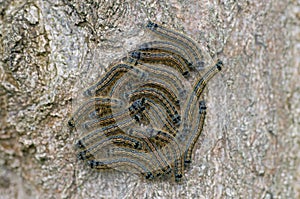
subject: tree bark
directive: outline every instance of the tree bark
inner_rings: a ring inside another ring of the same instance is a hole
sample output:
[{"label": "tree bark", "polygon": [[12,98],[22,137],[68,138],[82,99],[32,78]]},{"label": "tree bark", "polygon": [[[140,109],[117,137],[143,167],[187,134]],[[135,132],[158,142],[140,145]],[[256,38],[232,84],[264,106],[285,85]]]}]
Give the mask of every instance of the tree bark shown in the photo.
[{"label": "tree bark", "polygon": [[[15,0],[0,1],[0,80],[0,198],[300,198],[300,192],[300,83],[299,45],[300,9],[298,1],[200,1],[194,0],[150,1],[124,1],[38,0],[27,1]],[[166,181],[147,181],[136,175],[114,171],[94,172],[75,158],[74,143],[78,135],[68,128],[67,121],[74,108],[72,104],[83,87],[93,82],[109,64],[123,56],[137,45],[152,37],[143,27],[149,19],[172,29],[176,29],[190,36],[206,49],[215,60],[219,57],[224,63],[224,71],[209,83],[205,95],[207,103],[207,116],[204,129],[197,143],[191,168],[187,170],[182,185]]]}]

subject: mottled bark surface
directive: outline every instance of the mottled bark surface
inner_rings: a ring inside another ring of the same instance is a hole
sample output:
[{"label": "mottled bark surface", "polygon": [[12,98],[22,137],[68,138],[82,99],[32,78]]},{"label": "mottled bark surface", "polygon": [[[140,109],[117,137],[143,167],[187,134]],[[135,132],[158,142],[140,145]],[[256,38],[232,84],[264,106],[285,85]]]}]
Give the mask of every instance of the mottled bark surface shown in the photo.
[{"label": "mottled bark surface", "polygon": [[[105,1],[55,0],[41,1],[1,0],[0,5],[0,131],[0,198],[175,198],[300,198],[300,86],[299,82],[300,74],[299,44],[300,38],[300,10],[298,1],[228,1],[203,1],[189,0],[155,1]],[[181,185],[159,181],[148,182],[137,176],[115,171],[105,172],[94,172],[77,160],[74,150],[75,133],[68,130],[67,121],[72,111],[72,100],[80,90],[77,82],[90,83],[110,63],[146,39],[150,34],[141,27],[150,19],[186,33],[203,45],[207,46],[212,56],[222,59],[225,64],[225,69],[208,86],[206,93],[208,112],[204,130],[197,144],[192,166],[186,173],[184,181]]]}]

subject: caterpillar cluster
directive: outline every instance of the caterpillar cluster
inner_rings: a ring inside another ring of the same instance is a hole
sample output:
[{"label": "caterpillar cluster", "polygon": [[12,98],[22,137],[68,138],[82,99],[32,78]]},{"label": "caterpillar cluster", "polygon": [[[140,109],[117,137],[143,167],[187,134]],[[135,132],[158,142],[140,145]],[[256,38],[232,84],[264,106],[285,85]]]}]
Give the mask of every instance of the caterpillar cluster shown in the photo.
[{"label": "caterpillar cluster", "polygon": [[203,52],[192,39],[182,34],[151,22],[145,27],[162,39],[144,43],[116,63],[110,65],[107,72],[94,84],[84,91],[85,100],[74,113],[69,121],[69,125],[79,131],[81,135],[76,142],[77,154],[78,158],[87,162],[91,168],[100,169],[116,169],[143,175],[147,179],[152,179],[161,176],[173,176],[176,182],[181,181],[185,170],[191,162],[193,149],[202,131],[206,113],[206,106],[202,96],[203,91],[208,81],[222,68],[223,64],[219,60],[214,64],[201,76],[199,72],[209,64],[205,57]]}]

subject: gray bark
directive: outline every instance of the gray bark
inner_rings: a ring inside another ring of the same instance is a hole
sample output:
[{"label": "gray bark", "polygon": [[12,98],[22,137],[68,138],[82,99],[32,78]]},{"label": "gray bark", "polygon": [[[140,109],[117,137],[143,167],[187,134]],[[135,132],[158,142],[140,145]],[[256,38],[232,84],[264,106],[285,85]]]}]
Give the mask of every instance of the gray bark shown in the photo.
[{"label": "gray bark", "polygon": [[[23,1],[19,0],[1,0],[0,5],[0,111],[0,198],[300,198],[300,192],[300,87],[299,36],[300,14],[299,2],[290,0],[286,1],[208,1],[186,0],[158,1],[118,1],[42,0]],[[67,121],[73,110],[72,101],[78,93],[82,91],[80,85],[86,85],[94,81],[109,63],[119,58],[138,44],[146,40],[151,36],[142,27],[149,19],[186,33],[202,45],[206,46],[213,57],[223,60],[225,67],[221,74],[209,83],[206,93],[208,111],[205,126],[196,147],[191,168],[186,171],[184,182],[180,185],[167,181],[145,181],[138,176],[115,171],[99,172],[92,171],[75,158],[74,143],[77,134],[68,130]]]}]

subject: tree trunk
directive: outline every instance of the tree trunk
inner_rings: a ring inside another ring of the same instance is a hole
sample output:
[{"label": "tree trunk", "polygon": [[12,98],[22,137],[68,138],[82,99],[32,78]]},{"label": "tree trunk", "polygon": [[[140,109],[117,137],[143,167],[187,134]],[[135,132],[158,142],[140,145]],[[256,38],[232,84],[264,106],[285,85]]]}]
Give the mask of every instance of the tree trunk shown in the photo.
[{"label": "tree trunk", "polygon": [[[0,72],[0,192],[1,198],[300,198],[300,192],[300,102],[299,32],[300,22],[299,3],[295,1],[221,1],[174,0],[170,1],[118,1],[40,0],[24,1],[18,0],[5,0],[0,2],[0,49],[1,53]],[[214,60],[221,59],[224,63],[224,70],[208,84],[205,94],[207,113],[204,129],[196,145],[191,166],[186,172],[182,184],[161,180],[147,181],[136,175],[114,171],[95,172],[76,158],[74,144],[78,134],[68,129],[68,120],[74,109],[73,103],[84,87],[95,81],[108,65],[123,56],[130,50],[154,37],[143,28],[148,20],[154,21],[168,27],[182,32],[191,37],[204,47]]]}]

